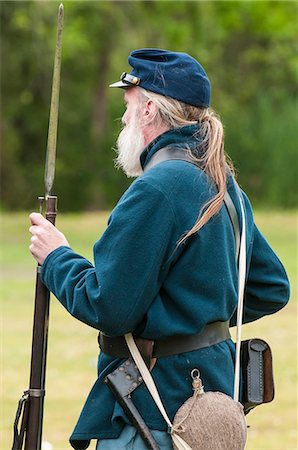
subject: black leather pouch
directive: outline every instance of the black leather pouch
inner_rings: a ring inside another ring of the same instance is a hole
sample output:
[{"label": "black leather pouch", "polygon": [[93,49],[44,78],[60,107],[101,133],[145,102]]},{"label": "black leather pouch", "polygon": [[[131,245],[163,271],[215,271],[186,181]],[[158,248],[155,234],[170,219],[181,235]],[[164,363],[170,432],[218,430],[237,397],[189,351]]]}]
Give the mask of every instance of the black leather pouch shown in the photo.
[{"label": "black leather pouch", "polygon": [[267,403],[272,401],[274,397],[274,383],[273,376],[272,353],[268,344],[264,340],[257,338],[241,341],[241,357],[242,385],[243,389],[242,394],[242,402],[245,414],[255,407],[263,403]]}]

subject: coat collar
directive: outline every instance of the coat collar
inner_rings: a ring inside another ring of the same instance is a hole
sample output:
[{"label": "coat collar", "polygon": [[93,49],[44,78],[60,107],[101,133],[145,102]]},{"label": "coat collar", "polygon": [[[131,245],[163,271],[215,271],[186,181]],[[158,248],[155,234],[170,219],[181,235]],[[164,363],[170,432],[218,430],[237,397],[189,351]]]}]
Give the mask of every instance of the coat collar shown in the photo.
[{"label": "coat collar", "polygon": [[160,135],[155,139],[145,148],[140,157],[140,160],[142,168],[143,169],[157,151],[167,146],[170,146],[186,148],[186,144],[190,149],[198,146],[200,138],[198,133],[199,129],[199,125],[195,124],[169,130],[165,132]]}]

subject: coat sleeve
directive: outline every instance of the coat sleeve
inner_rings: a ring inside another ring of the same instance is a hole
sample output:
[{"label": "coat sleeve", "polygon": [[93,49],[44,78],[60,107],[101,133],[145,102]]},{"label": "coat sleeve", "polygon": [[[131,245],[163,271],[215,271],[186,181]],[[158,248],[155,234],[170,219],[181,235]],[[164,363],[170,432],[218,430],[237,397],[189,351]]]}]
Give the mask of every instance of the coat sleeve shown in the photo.
[{"label": "coat sleeve", "polygon": [[[244,300],[244,310],[243,323],[251,322],[267,315],[273,314],[285,306],[289,299],[290,291],[288,278],[285,270],[282,264],[262,234],[254,223],[252,254],[248,270]],[[236,313],[231,320],[231,326],[236,325]]]},{"label": "coat sleeve", "polygon": [[252,255],[248,275],[245,298],[244,323],[250,322],[266,315],[274,313],[284,307],[288,302],[290,293],[288,277],[282,264],[258,228],[254,224],[254,237]]},{"label": "coat sleeve", "polygon": [[53,251],[46,259],[43,266],[41,276],[44,283],[54,294],[71,315],[111,336],[121,335],[127,332],[134,330],[145,314],[160,288],[169,257],[176,243],[176,234],[175,216],[164,194],[146,182],[139,179],[134,182],[120,201],[112,213],[106,230],[101,239],[94,244],[94,265],[68,247],[61,247]]}]

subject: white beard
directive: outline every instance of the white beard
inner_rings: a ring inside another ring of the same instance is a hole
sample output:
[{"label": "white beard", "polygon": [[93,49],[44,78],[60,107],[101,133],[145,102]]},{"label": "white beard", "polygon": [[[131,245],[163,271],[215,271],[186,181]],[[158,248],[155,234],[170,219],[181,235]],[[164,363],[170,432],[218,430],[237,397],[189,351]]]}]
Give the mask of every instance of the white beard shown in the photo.
[{"label": "white beard", "polygon": [[120,133],[117,140],[117,148],[116,150],[118,154],[115,160],[115,164],[117,168],[121,168],[128,177],[137,177],[143,173],[142,167],[140,161],[140,156],[145,146],[144,137],[139,125],[138,116],[138,110],[136,110],[133,116],[130,121],[129,125],[126,125]]}]

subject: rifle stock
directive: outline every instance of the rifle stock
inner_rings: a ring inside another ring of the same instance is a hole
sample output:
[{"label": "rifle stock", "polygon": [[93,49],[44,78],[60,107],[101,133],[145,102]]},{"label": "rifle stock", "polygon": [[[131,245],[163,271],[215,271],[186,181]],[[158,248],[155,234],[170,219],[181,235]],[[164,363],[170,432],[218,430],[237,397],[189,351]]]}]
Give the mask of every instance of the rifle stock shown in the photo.
[{"label": "rifle stock", "polygon": [[[41,446],[42,429],[45,389],[46,360],[47,352],[50,297],[50,292],[42,282],[40,274],[41,266],[37,265],[35,297],[31,360],[29,389],[25,391],[19,403],[14,426],[14,440],[12,450],[22,450],[24,439],[25,437],[25,450],[39,450]],[[57,196],[48,196],[46,200],[46,217],[54,226],[57,213]],[[18,432],[18,422],[22,416],[20,429]]]}]

